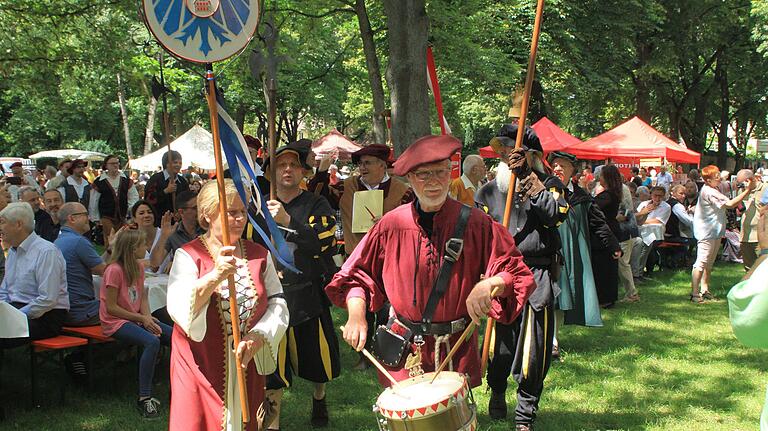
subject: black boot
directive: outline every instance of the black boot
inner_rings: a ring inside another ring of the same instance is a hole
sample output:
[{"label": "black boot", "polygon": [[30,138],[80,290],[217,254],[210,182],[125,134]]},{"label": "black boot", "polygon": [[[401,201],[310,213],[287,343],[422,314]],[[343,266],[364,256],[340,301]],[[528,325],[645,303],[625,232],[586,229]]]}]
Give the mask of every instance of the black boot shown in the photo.
[{"label": "black boot", "polygon": [[326,398],[319,400],[313,398],[312,410],[311,423],[312,427],[326,427],[329,421],[329,417],[326,402]]},{"label": "black boot", "polygon": [[488,408],[489,416],[493,419],[499,420],[501,419],[505,419],[507,415],[507,406],[505,398],[505,392],[498,392],[492,390]]}]

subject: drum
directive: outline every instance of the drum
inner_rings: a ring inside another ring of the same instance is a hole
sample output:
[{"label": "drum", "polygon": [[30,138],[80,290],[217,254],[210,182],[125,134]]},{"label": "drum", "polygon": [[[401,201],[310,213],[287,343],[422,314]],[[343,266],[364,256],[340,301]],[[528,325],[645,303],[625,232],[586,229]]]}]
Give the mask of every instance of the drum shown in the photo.
[{"label": "drum", "polygon": [[429,373],[402,381],[399,388],[388,387],[378,398],[373,410],[377,415],[379,431],[473,431],[477,429],[476,407],[466,378],[462,374],[444,371],[440,373],[434,383],[429,383],[435,373]]}]

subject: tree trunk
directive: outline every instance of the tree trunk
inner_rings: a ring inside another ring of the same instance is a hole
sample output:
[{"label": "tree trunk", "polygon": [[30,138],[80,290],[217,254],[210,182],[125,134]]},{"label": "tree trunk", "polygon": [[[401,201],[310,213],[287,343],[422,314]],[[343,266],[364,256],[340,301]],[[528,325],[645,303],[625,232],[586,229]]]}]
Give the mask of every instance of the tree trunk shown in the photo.
[{"label": "tree trunk", "polygon": [[384,8],[387,19],[389,42],[389,62],[386,75],[391,98],[392,139],[397,157],[415,140],[430,133],[429,114],[429,105],[426,64],[426,57],[428,22],[425,6],[425,0],[384,0]]},{"label": "tree trunk", "polygon": [[383,114],[385,109],[384,92],[379,60],[377,54],[373,34],[370,23],[365,4],[365,0],[355,0],[355,10],[358,20],[363,47],[371,90],[374,110],[372,117],[373,132],[374,142],[378,144],[385,144],[387,139],[387,131],[386,122]]},{"label": "tree trunk", "polygon": [[148,154],[152,151],[152,147],[154,138],[154,127],[156,112],[157,105],[158,101],[150,92],[150,98],[148,108],[147,120],[147,124],[145,132],[144,147],[144,155]]},{"label": "tree trunk", "polygon": [[120,107],[121,117],[122,119],[124,136],[126,148],[126,153],[129,160],[133,158],[132,148],[132,144],[130,136],[130,132],[128,116],[123,83],[120,72],[116,74],[117,79],[118,91],[117,93]]},{"label": "tree trunk", "polygon": [[246,107],[240,104],[235,111],[234,120],[239,130],[243,133],[244,127],[245,119],[247,111]]},{"label": "tree trunk", "polygon": [[649,61],[651,54],[651,45],[638,40],[636,70],[633,77],[633,81],[635,86],[636,116],[649,124],[651,121],[650,88],[645,73],[642,69]]},{"label": "tree trunk", "polygon": [[718,142],[717,165],[724,169],[727,158],[728,133],[730,118],[729,88],[727,76],[727,66],[724,51],[718,57],[715,73],[715,78],[719,85],[720,89],[721,106],[720,115],[720,127],[718,133]]}]

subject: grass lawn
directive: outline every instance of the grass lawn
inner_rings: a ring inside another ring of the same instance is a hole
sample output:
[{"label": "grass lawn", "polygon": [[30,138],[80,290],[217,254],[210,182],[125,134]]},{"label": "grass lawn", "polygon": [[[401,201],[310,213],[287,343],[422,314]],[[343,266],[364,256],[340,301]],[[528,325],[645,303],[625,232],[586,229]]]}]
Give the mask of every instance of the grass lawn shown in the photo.
[{"label": "grass lawn", "polygon": [[[559,333],[564,362],[553,365],[548,375],[537,421],[537,430],[756,430],[768,380],[768,355],[764,352],[742,347],[731,333],[726,300],[696,306],[688,301],[690,274],[686,271],[665,271],[639,285],[642,302],[622,305],[603,313],[605,328],[566,327]],[[150,422],[141,420],[132,405],[137,385],[133,362],[119,364],[115,379],[111,364],[96,371],[94,392],[73,384],[50,363],[42,368],[40,382],[41,406],[29,411],[28,358],[25,350],[17,349],[5,353],[0,390],[0,405],[5,407],[6,419],[0,423],[0,430],[167,430],[167,419]],[[373,372],[347,372],[357,355],[343,345],[343,375],[329,386],[328,400],[332,417],[331,431],[375,430],[371,407],[380,390]],[[308,384],[300,382],[285,396],[282,430],[308,430],[311,388]],[[738,264],[717,264],[712,281],[713,292],[722,299],[744,272]],[[488,392],[481,387],[475,390],[480,414],[480,430],[510,430],[511,421],[491,421],[487,415]],[[155,394],[163,403],[163,411],[167,412],[168,394],[167,369],[160,371],[160,381]],[[58,385],[67,384],[67,403],[58,404]],[[108,349],[100,353],[99,364],[110,364]],[[514,392],[507,394],[511,413],[514,408]],[[343,314],[336,310],[338,323],[344,323]]]}]

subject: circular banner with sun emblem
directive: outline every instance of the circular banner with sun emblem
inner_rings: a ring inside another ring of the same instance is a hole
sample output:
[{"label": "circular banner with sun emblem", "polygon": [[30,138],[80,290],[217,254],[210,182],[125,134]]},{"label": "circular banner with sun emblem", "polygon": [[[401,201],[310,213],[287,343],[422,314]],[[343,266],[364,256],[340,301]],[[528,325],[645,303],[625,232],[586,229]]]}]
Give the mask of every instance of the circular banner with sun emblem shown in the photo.
[{"label": "circular banner with sun emblem", "polygon": [[226,59],[238,53],[248,45],[256,30],[259,18],[259,0],[143,0],[143,9],[146,23],[149,29],[164,48],[174,55],[186,60],[199,63],[212,63]]}]

